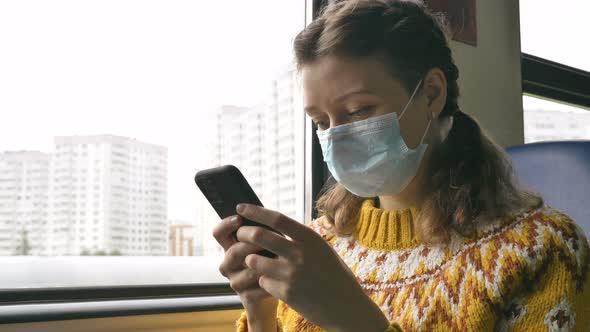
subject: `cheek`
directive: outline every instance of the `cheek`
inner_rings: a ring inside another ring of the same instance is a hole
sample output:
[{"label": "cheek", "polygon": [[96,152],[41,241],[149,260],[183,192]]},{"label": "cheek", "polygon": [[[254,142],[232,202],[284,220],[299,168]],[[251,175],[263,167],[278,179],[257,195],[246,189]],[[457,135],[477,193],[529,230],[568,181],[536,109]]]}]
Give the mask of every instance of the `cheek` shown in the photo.
[{"label": "cheek", "polygon": [[404,141],[409,148],[412,149],[416,148],[419,144],[426,130],[428,123],[427,110],[421,108],[420,106],[410,105],[399,122],[401,135]]}]

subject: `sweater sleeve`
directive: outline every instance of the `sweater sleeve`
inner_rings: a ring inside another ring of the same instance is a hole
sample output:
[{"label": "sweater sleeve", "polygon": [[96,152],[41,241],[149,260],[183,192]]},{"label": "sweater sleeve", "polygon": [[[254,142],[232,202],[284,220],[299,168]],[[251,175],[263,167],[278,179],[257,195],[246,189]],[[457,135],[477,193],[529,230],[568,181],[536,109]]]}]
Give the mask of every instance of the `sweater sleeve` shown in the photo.
[{"label": "sweater sleeve", "polygon": [[394,323],[392,322],[384,332],[403,332],[403,329],[396,323]]},{"label": "sweater sleeve", "polygon": [[[296,312],[290,308],[283,302],[279,300],[277,315],[277,331],[282,332],[286,328],[290,331],[304,332],[309,331],[324,331],[322,328],[307,321]],[[310,221],[309,227],[315,231],[327,241],[329,242],[334,239],[334,235],[327,230],[322,224],[323,220],[321,218]],[[237,332],[247,332],[248,330],[247,314],[244,310],[236,322]],[[396,322],[391,322],[384,332],[403,332],[403,330]]]},{"label": "sweater sleeve", "polygon": [[[247,315],[245,310],[244,310],[236,322],[236,332],[247,332],[248,330]],[[283,330],[283,326],[281,320],[277,316],[277,332],[282,332]]]},{"label": "sweater sleeve", "polygon": [[516,296],[506,304],[499,323],[499,330],[506,331],[586,331],[590,330],[590,286],[588,270],[588,243],[582,232],[581,237],[582,241],[576,242],[567,240],[556,246],[552,246],[555,250],[551,258],[540,272],[538,277],[533,281],[529,282],[521,296]]},{"label": "sweater sleeve", "polygon": [[[243,311],[237,321],[236,324],[237,327],[236,332],[247,332],[248,330],[247,315],[245,311]],[[403,332],[402,328],[396,323],[391,323],[388,327],[384,332]],[[277,332],[282,332],[283,330],[283,325],[280,318],[278,316],[277,319]]]}]

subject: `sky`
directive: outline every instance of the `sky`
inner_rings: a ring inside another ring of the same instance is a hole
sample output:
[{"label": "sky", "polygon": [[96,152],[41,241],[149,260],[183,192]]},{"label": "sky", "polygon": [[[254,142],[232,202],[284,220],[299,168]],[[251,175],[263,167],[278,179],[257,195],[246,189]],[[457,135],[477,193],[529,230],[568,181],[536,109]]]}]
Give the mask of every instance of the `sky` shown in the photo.
[{"label": "sky", "polygon": [[[271,77],[292,58],[291,48],[292,38],[305,25],[304,0],[226,0],[222,1],[86,0],[1,0],[0,5],[0,112],[3,122],[0,132],[0,150],[31,150],[52,151],[54,136],[108,134],[119,135],[169,147],[169,218],[190,221],[197,217],[195,200],[201,197],[192,180],[196,171],[210,166],[206,157],[214,111],[222,104],[249,106],[266,101]],[[580,41],[589,29],[587,21],[590,5],[587,0],[521,0],[521,38],[523,51],[590,71],[590,43]],[[527,102],[530,107],[560,107],[531,99]]]},{"label": "sky", "polygon": [[0,113],[4,122],[0,131],[0,150],[30,150],[53,151],[53,136],[108,134],[119,135],[169,147],[169,218],[193,221],[197,214],[195,200],[201,197],[192,180],[197,169],[211,167],[207,154],[214,111],[222,104],[249,106],[266,101],[272,76],[292,59],[292,39],[305,25],[304,1],[297,0],[215,1],[93,0],[57,1],[1,0],[0,5]]},{"label": "sky", "polygon": [[[520,0],[521,51],[524,52],[588,71],[590,71],[590,45],[587,41],[587,34],[590,30],[590,24],[588,20],[590,13],[590,0],[564,0],[560,1],[546,0]],[[579,113],[586,111],[576,107],[557,103],[529,96],[524,96],[523,101],[524,110],[557,110],[565,112]]]},{"label": "sky", "polygon": [[520,0],[521,49],[524,52],[588,71],[590,71],[590,43],[588,43],[588,33],[590,29],[589,16],[590,18],[590,0]]}]

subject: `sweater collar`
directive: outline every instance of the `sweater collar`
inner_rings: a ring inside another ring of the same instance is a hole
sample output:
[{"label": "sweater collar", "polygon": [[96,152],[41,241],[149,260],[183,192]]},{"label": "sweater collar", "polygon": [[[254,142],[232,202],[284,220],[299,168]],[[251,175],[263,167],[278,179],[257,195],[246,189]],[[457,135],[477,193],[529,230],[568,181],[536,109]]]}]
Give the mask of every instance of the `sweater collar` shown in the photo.
[{"label": "sweater collar", "polygon": [[368,199],[363,202],[361,209],[358,223],[354,235],[357,241],[362,245],[368,248],[380,250],[397,250],[414,248],[419,245],[419,240],[417,239],[414,222],[416,218],[416,208],[411,208],[396,210],[387,210],[376,207],[374,199]]}]

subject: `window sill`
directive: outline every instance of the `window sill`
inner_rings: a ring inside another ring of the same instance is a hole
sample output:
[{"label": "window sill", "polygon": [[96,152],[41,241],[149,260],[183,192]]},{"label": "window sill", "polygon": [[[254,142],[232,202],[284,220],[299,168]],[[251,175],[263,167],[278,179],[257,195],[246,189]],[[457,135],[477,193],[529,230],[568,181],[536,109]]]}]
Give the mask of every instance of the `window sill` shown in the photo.
[{"label": "window sill", "polygon": [[127,300],[95,301],[59,303],[6,305],[0,306],[0,324],[33,322],[56,321],[80,319],[114,317],[171,313],[178,313],[237,309],[243,308],[238,295],[227,295],[225,296],[217,296],[182,298]]}]

